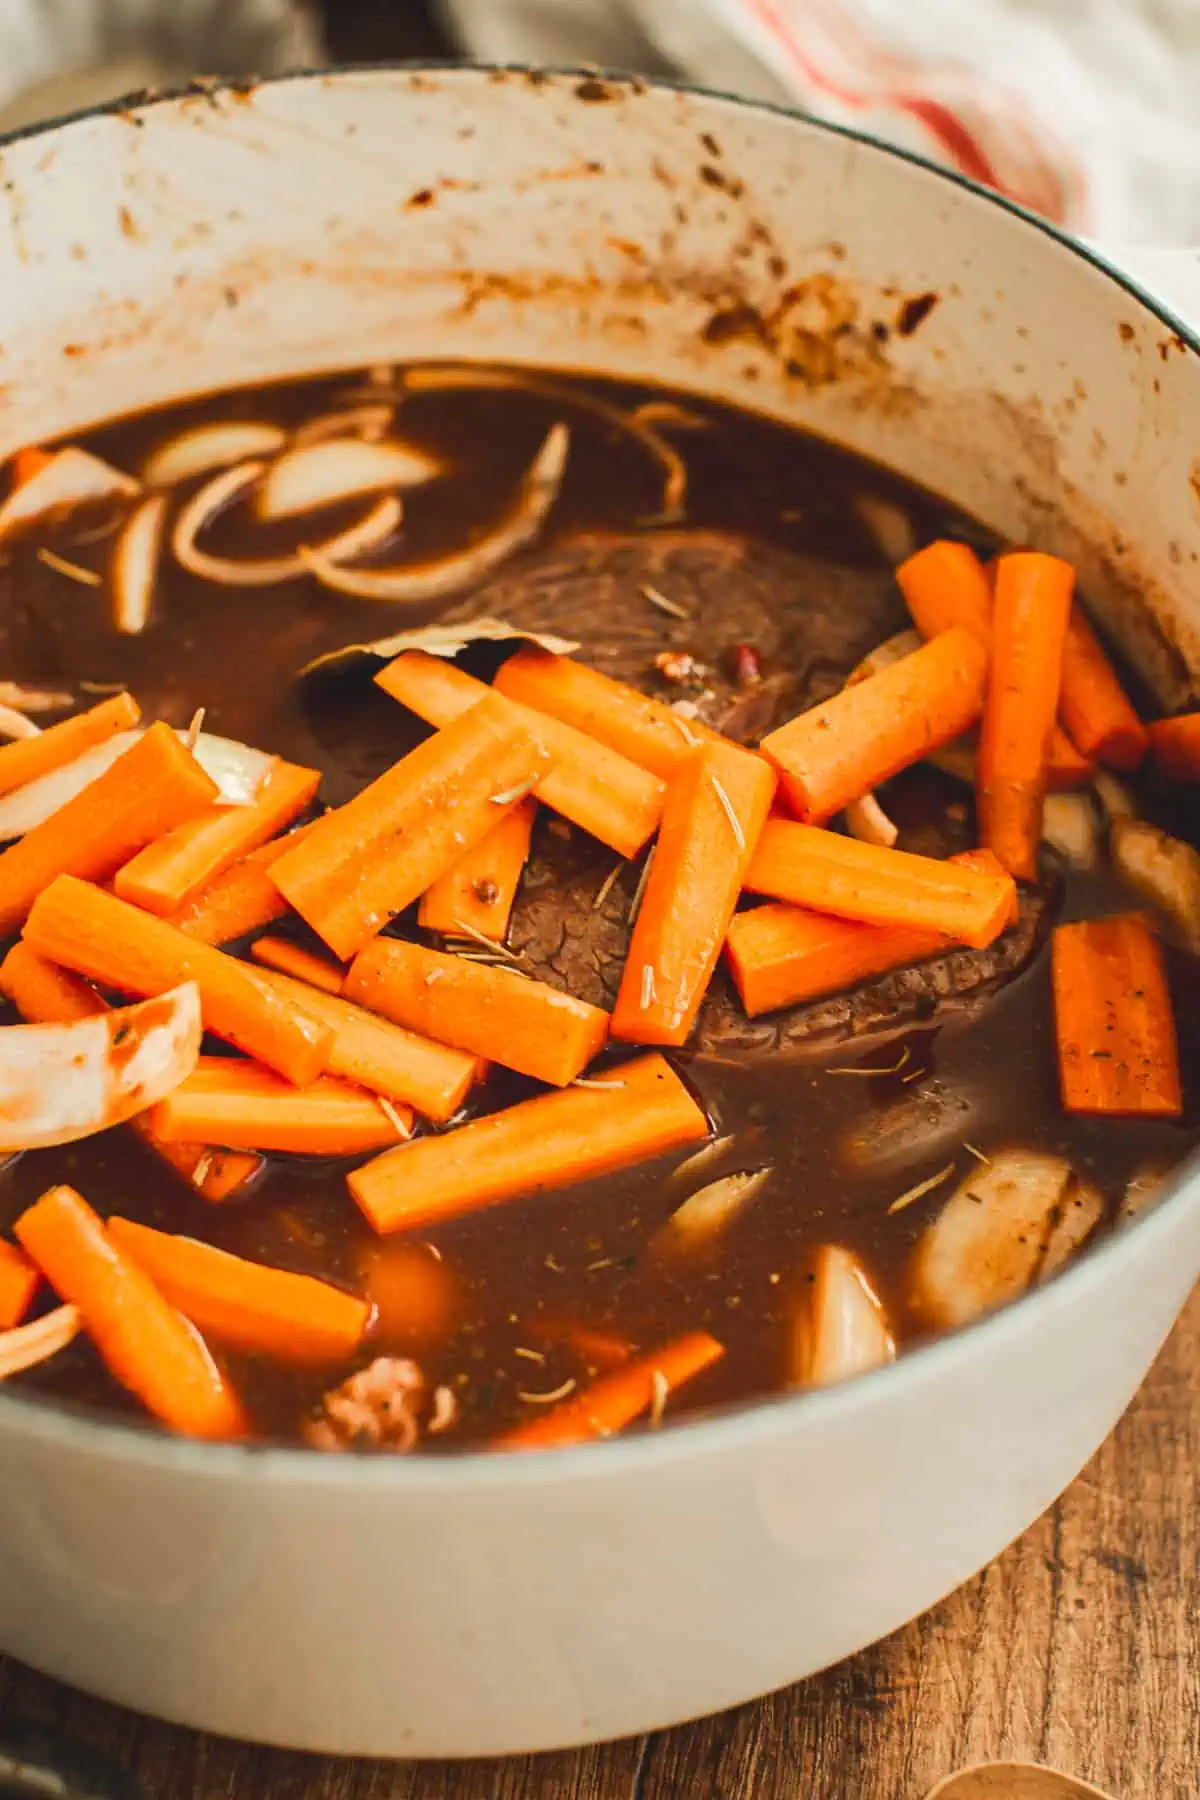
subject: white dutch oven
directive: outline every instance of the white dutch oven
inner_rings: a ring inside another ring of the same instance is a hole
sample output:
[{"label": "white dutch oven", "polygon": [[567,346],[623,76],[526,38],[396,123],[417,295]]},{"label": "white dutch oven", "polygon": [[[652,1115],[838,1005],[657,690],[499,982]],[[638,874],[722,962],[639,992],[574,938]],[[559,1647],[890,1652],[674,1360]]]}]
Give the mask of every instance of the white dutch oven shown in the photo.
[{"label": "white dutch oven", "polygon": [[[1167,706],[1183,703],[1200,669],[1199,359],[1170,316],[1076,246],[966,185],[885,149],[758,105],[574,76],[390,70],[323,75],[161,101],[32,133],[3,148],[0,261],[0,451],[214,386],[402,357],[480,356],[652,378],[760,407],[893,464],[1014,538],[1065,552]],[[0,1395],[0,1648],[108,1698],[217,1732],[332,1752],[453,1756],[555,1746],[653,1728],[760,1694],[841,1658],[932,1604],[1000,1550],[1050,1503],[1100,1443],[1134,1393],[1200,1269],[1200,1182],[1193,1180],[1046,1289],[999,1316],[842,1389],[779,1400],[674,1431],[557,1454],[370,1462],[274,1450],[201,1447]]]}]

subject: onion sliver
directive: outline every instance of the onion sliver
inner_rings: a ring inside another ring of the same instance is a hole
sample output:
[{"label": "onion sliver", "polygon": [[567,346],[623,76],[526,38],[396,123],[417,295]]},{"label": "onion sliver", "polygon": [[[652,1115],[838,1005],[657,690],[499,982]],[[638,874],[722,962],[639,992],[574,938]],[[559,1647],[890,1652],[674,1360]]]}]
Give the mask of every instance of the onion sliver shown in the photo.
[{"label": "onion sliver", "polygon": [[200,489],[176,516],[172,544],[177,560],[189,572],[226,586],[271,586],[303,575],[310,566],[309,558],[314,554],[351,561],[379,547],[395,534],[402,516],[401,503],[393,495],[381,499],[362,520],[318,546],[278,558],[259,560],[226,559],[198,550],[195,539],[207,525],[259,479],[266,465],[256,460],[222,472]]},{"label": "onion sliver", "polygon": [[168,502],[166,493],[153,493],[142,500],[123,526],[114,548],[111,572],[115,626],[120,633],[131,635],[141,634],[148,622],[160,557]]},{"label": "onion sliver", "polygon": [[199,1056],[202,1033],[199,989],[190,981],[158,997],[66,1025],[17,1025],[0,1029],[0,1151],[21,1151],[72,1142],[122,1123],[168,1096],[194,1070]]},{"label": "onion sliver", "polygon": [[880,803],[874,792],[868,792],[848,805],[843,812],[848,833],[860,841],[882,847],[893,848],[897,842],[900,832]]},{"label": "onion sliver", "polygon": [[356,438],[374,441],[384,436],[391,424],[395,413],[395,407],[390,401],[366,403],[332,413],[320,415],[299,425],[292,433],[291,444],[297,448],[337,438]]},{"label": "onion sliver", "polygon": [[75,700],[71,693],[55,690],[38,689],[20,683],[0,681],[0,704],[19,709],[24,713],[62,710],[73,705]]},{"label": "onion sliver", "polygon": [[0,703],[0,737],[12,740],[29,738],[40,734],[41,728],[23,713],[13,707]]},{"label": "onion sliver", "polygon": [[791,1375],[794,1383],[801,1385],[824,1385],[851,1377],[895,1359],[895,1347],[880,1300],[855,1256],[842,1245],[824,1245],[817,1254],[813,1281],[804,1298],[794,1334]]},{"label": "onion sliver", "polygon": [[81,1318],[75,1305],[64,1305],[30,1323],[0,1334],[0,1380],[19,1373],[44,1361],[71,1343],[81,1329]]},{"label": "onion sliver", "polygon": [[218,421],[185,430],[151,453],[142,470],[142,480],[146,486],[166,487],[229,467],[246,459],[271,455],[286,442],[286,434],[279,426],[263,421]]},{"label": "onion sliver", "polygon": [[661,1252],[695,1250],[713,1244],[741,1211],[757,1194],[770,1178],[773,1170],[769,1167],[759,1170],[734,1172],[721,1177],[691,1193],[657,1231],[652,1241],[654,1249]]},{"label": "onion sliver", "polygon": [[569,451],[569,432],[560,422],[552,427],[521,483],[515,503],[506,516],[489,533],[464,550],[428,562],[396,567],[349,571],[341,567],[329,544],[301,550],[304,561],[323,585],[351,597],[385,602],[412,603],[443,599],[477,583],[536,537],[559,493]]},{"label": "onion sliver", "polygon": [[288,450],[275,461],[266,474],[256,498],[257,515],[264,520],[281,519],[386,490],[405,489],[422,485],[442,472],[439,464],[423,452],[392,440],[370,443],[350,436],[313,443]]},{"label": "onion sliver", "polygon": [[70,446],[54,453],[46,464],[11,493],[0,507],[0,542],[19,529],[46,515],[69,512],[79,505],[135,495],[141,491],[141,484],[134,478],[84,450]]}]

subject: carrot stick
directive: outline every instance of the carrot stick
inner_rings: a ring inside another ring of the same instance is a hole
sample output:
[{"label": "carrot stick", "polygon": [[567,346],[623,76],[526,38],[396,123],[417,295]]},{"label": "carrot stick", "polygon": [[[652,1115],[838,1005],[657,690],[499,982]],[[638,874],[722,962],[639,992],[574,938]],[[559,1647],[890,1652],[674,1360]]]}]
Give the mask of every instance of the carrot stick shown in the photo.
[{"label": "carrot stick", "polygon": [[717,1361],[724,1353],[724,1347],[707,1332],[699,1331],[684,1335],[596,1379],[584,1392],[571,1395],[549,1410],[495,1439],[494,1448],[517,1450],[560,1448],[614,1435],[658,1403],[661,1408],[668,1395]]},{"label": "carrot stick", "polygon": [[1148,745],[1146,729],[1130,703],[1106,655],[1080,607],[1076,604],[1071,611],[1063,647],[1059,705],[1061,717],[1071,740],[1082,754],[1123,771],[1133,770],[1143,761]]},{"label": "carrot stick", "polygon": [[41,1280],[39,1271],[22,1250],[0,1238],[0,1331],[15,1328],[25,1318]]},{"label": "carrot stick", "polygon": [[45,957],[105,985],[143,996],[158,995],[187,980],[198,983],[204,1027],[301,1086],[314,1080],[325,1068],[332,1045],[332,1031],[282,997],[264,977],[223,952],[194,942],[168,924],[72,876],[60,876],[35,902],[25,927],[26,942]]},{"label": "carrot stick", "polygon": [[191,902],[168,915],[168,921],[195,940],[220,946],[287,916],[290,910],[268,872],[273,863],[310,833],[311,825],[305,825],[261,847],[216,877]]},{"label": "carrot stick", "polygon": [[709,1124],[702,1110],[664,1058],[652,1054],[612,1070],[610,1088],[567,1088],[469,1122],[453,1132],[418,1140],[373,1160],[347,1176],[349,1190],[374,1228],[381,1234],[431,1223],[545,1189],[601,1175],[709,1136]]},{"label": "carrot stick", "polygon": [[469,960],[404,941],[378,938],[356,957],[345,985],[346,996],[411,1030],[556,1086],[566,1086],[580,1074],[607,1042],[609,1022],[607,1012],[515,971]]},{"label": "carrot stick", "polygon": [[7,934],[21,923],[38,894],[61,873],[93,880],[105,880],[142,846],[206,808],[219,790],[172,731],[161,723],[154,725],[101,776],[0,855],[0,935]]},{"label": "carrot stick", "polygon": [[681,719],[670,706],[571,658],[526,645],[502,665],[494,681],[495,690],[594,739],[661,779],[668,780],[682,767],[692,749],[700,742],[728,742],[720,734],[698,721]]},{"label": "carrot stick", "polygon": [[0,794],[4,794],[67,765],[88,751],[138,723],[141,711],[132,696],[124,692],[105,700],[88,710],[47,728],[38,735],[8,743],[0,749]]},{"label": "carrot stick", "polygon": [[1047,760],[1060,689],[1064,641],[1070,614],[1074,572],[1064,561],[1038,552],[1021,552],[1000,557],[997,567],[991,669],[979,747],[978,800],[982,838],[1015,877],[1036,880],[1043,805],[1048,781]]},{"label": "carrot stick", "polygon": [[422,928],[448,935],[476,932],[502,943],[506,935],[511,911],[527,859],[537,804],[532,798],[522,801],[429,887],[419,903],[418,922]]},{"label": "carrot stick", "polygon": [[257,938],[250,948],[251,957],[260,964],[330,994],[340,995],[345,975],[344,967],[327,957],[318,955],[285,939],[269,936]]},{"label": "carrot stick", "polygon": [[235,1149],[347,1157],[392,1146],[412,1130],[413,1116],[409,1109],[392,1103],[386,1112],[376,1097],[328,1075],[299,1088],[259,1065],[225,1057],[202,1057],[194,1073],[150,1112],[153,1133],[164,1142],[211,1141]]},{"label": "carrot stick", "polygon": [[990,640],[993,610],[991,584],[983,564],[969,545],[949,540],[937,540],[918,551],[895,569],[895,577],[915,625],[927,641],[956,626],[972,631],[986,646]]},{"label": "carrot stick", "polygon": [[525,797],[550,764],[549,753],[508,703],[491,695],[425,741],[341,808],[317,820],[303,842],[280,857],[270,871],[281,893],[342,960],[347,960],[492,828],[509,808]]},{"label": "carrot stick", "polygon": [[[108,1011],[107,1003],[88,981],[44,959],[22,940],[11,948],[0,967],[0,989],[27,1021],[35,1023],[65,1023]],[[155,1138],[145,1113],[130,1120],[128,1124],[204,1198],[217,1203],[247,1190],[265,1166],[260,1156],[229,1153],[201,1144],[167,1144]]]},{"label": "carrot stick", "polygon": [[694,751],[671,782],[647,883],[635,924],[612,1018],[612,1035],[617,1040],[678,1046],[687,1041],[711,979],[747,873],[765,823],[776,785],[773,771],[763,758],[730,745],[713,741]]},{"label": "carrot stick", "polygon": [[[544,743],[554,765],[533,790],[540,801],[626,858],[636,856],[656,829],[664,796],[663,784],[632,762],[571,727],[496,694],[496,703],[508,707]],[[493,690],[444,659],[410,650],[378,672],[375,679],[391,696],[434,725],[444,726]]]},{"label": "carrot stick", "polygon": [[982,708],[987,664],[986,650],[970,631],[954,627],[915,651],[805,712],[762,739],[762,752],[779,768],[782,793],[798,817],[814,822],[826,820],[852,801],[969,728]]},{"label": "carrot stick", "polygon": [[1154,722],[1147,729],[1151,752],[1158,767],[1168,776],[1175,780],[1186,782],[1200,781],[1200,711]]},{"label": "carrot stick", "polygon": [[629,1361],[635,1353],[635,1344],[612,1333],[597,1330],[574,1319],[538,1313],[527,1317],[522,1326],[523,1333],[538,1342],[554,1347],[562,1345],[576,1353],[589,1367],[590,1372],[612,1369]]},{"label": "carrot stick", "polygon": [[117,872],[113,886],[117,895],[158,915],[167,917],[196,898],[211,882],[242,857],[259,848],[292,821],[311,802],[321,781],[320,772],[276,759],[264,779],[253,805],[216,805],[149,844]]},{"label": "carrot stick", "polygon": [[1051,961],[1062,1104],[1069,1113],[1177,1117],[1183,1111],[1175,1025],[1161,947],[1146,922],[1134,914],[1073,923],[1055,928]]},{"label": "carrot stick", "polygon": [[[731,923],[726,941],[727,959],[746,1014],[751,1017],[851,988],[878,974],[940,954],[954,943],[942,933],[915,926],[864,923],[779,902],[737,914]],[[971,851],[949,860],[960,866],[1003,876],[1007,875],[988,851]]]},{"label": "carrot stick", "polygon": [[144,1271],[116,1246],[99,1217],[72,1188],[61,1186],[48,1191],[18,1219],[14,1228],[19,1241],[58,1294],[78,1308],[88,1333],[113,1376],[165,1424],[184,1435],[214,1439],[243,1437],[248,1429],[240,1405],[195,1328],[162,1295]]},{"label": "carrot stick", "polygon": [[18,450],[12,458],[10,466],[10,489],[16,490],[39,473],[53,461],[56,453],[37,445],[29,445]]},{"label": "carrot stick", "polygon": [[991,943],[1011,918],[1015,887],[1008,873],[992,874],[967,866],[864,843],[812,826],[771,818],[765,826],[745,879],[746,888],[813,910],[880,925],[918,927],[981,949]]},{"label": "carrot stick", "polygon": [[143,1269],[167,1300],[208,1337],[230,1350],[302,1365],[340,1362],[354,1355],[366,1328],[370,1310],[367,1303],[320,1280],[258,1264],[191,1238],[163,1233],[119,1216],[108,1220],[108,1234],[118,1248]]},{"label": "carrot stick", "polygon": [[472,1054],[403,1029],[340,996],[334,997],[283,974],[271,973],[262,976],[281,995],[334,1033],[327,1069],[330,1074],[413,1109],[436,1123],[445,1123],[461,1108],[471,1089],[487,1077],[487,1064]]}]

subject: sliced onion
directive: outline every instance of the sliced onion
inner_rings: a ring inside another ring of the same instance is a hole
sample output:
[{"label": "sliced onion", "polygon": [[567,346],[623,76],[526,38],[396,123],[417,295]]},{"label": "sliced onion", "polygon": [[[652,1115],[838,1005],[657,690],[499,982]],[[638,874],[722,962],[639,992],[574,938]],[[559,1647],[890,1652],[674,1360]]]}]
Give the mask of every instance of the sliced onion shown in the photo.
[{"label": "sliced onion", "polygon": [[160,558],[168,504],[167,494],[158,492],[144,498],[125,523],[114,548],[111,576],[114,605],[114,621],[117,631],[129,635],[141,634],[148,622]]},{"label": "sliced onion", "polygon": [[10,706],[0,703],[0,736],[12,740],[29,738],[40,734],[41,728],[25,714]]},{"label": "sliced onion", "polygon": [[136,479],[88,452],[72,445],[54,453],[46,464],[11,493],[0,507],[0,542],[18,529],[48,515],[67,512],[81,505],[138,494],[142,486]]},{"label": "sliced onion", "polygon": [[202,1031],[199,989],[190,981],[159,997],[67,1024],[16,1025],[0,1029],[0,1151],[21,1151],[72,1142],[122,1123],[168,1096],[194,1070],[199,1056]]},{"label": "sliced onion", "polygon": [[39,1364],[67,1346],[77,1336],[81,1326],[81,1318],[75,1305],[64,1305],[31,1323],[0,1334],[0,1381]]},{"label": "sliced onion", "polygon": [[383,491],[419,487],[441,473],[441,465],[422,451],[393,440],[371,443],[358,438],[335,438],[289,449],[271,465],[256,496],[256,513],[264,520],[281,519]]},{"label": "sliced onion", "polygon": [[866,843],[889,848],[894,847],[899,837],[898,828],[885,811],[873,792],[869,792],[845,807],[844,814],[847,829],[851,836]]},{"label": "sliced onion", "polygon": [[1104,1198],[1098,1189],[1087,1181],[1076,1179],[1070,1185],[1059,1206],[1057,1216],[1052,1224],[1037,1278],[1039,1285],[1057,1273],[1083,1247],[1102,1220],[1105,1210]]},{"label": "sliced onion", "polygon": [[352,561],[379,547],[395,534],[402,516],[401,502],[392,495],[380,500],[362,520],[313,549],[304,549],[282,557],[260,560],[223,558],[198,550],[195,539],[222,511],[258,480],[266,465],[255,460],[224,471],[199,490],[181,510],[175,521],[172,546],[179,563],[189,572],[227,586],[269,586],[304,575],[314,554]]},{"label": "sliced onion", "polygon": [[293,431],[291,441],[294,448],[338,438],[355,437],[369,441],[375,441],[384,436],[389,428],[395,415],[395,406],[389,402],[372,402],[326,414],[304,422]]},{"label": "sliced onion", "polygon": [[20,683],[0,681],[0,704],[19,709],[25,713],[60,710],[71,706],[74,702],[74,696],[68,692],[38,689]]},{"label": "sliced onion", "polygon": [[269,456],[286,442],[286,434],[279,426],[263,421],[218,421],[187,429],[151,453],[142,470],[142,480],[146,486],[168,487],[233,465],[246,459]]},{"label": "sliced onion", "polygon": [[653,1247],[657,1252],[694,1251],[712,1244],[740,1212],[763,1188],[773,1171],[769,1168],[730,1173],[693,1192],[670,1216],[653,1238]]},{"label": "sliced onion", "polygon": [[403,632],[365,644],[351,644],[316,658],[299,671],[301,676],[359,657],[374,657],[389,660],[410,649],[420,649],[431,655],[452,659],[474,642],[524,641],[554,654],[568,656],[580,648],[578,641],[561,638],[552,634],[532,632],[506,621],[485,616],[456,624],[437,623]]},{"label": "sliced onion", "polygon": [[1098,865],[1100,853],[1100,825],[1091,795],[1085,792],[1047,794],[1044,801],[1041,836],[1070,866],[1083,870],[1094,869]]},{"label": "sliced onion", "polygon": [[795,1326],[790,1373],[795,1385],[824,1385],[850,1378],[895,1359],[895,1347],[882,1305],[859,1262],[849,1250],[837,1245],[823,1245],[816,1255],[813,1281],[808,1284]]},{"label": "sliced onion", "polygon": [[414,603],[445,598],[480,582],[510,556],[534,540],[559,494],[569,448],[569,431],[560,422],[552,427],[523,479],[512,509],[490,532],[465,549],[426,563],[395,567],[349,571],[341,567],[331,545],[301,549],[302,558],[323,585],[354,598],[402,603]]},{"label": "sliced onion", "polygon": [[918,546],[911,516],[896,501],[865,489],[854,496],[852,502],[854,510],[885,561],[894,568],[912,556]]},{"label": "sliced onion", "polygon": [[1184,948],[1195,955],[1200,955],[1200,853],[1193,846],[1140,819],[1118,818],[1111,827],[1110,844],[1114,866],[1127,885],[1156,909]]}]

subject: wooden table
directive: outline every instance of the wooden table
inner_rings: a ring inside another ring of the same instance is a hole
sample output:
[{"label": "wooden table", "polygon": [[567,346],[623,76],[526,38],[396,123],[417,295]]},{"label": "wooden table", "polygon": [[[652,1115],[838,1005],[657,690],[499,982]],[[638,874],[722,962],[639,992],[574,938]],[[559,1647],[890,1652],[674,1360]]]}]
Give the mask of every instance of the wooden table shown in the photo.
[{"label": "wooden table", "polygon": [[137,1773],[153,1800],[684,1800],[920,1800],[936,1780],[964,1763],[1008,1756],[1043,1760],[1095,1781],[1125,1800],[1195,1800],[1200,1791],[1200,1545],[1196,1521],[1200,1436],[1200,1298],[1198,1292],[1129,1414],[1083,1475],[1018,1544],[941,1606],[879,1645],[792,1690],[700,1723],[582,1752],[472,1764],[355,1763],[247,1748],[155,1724],[81,1697],[9,1664],[0,1663],[0,1706],[48,1718],[115,1753]]}]

